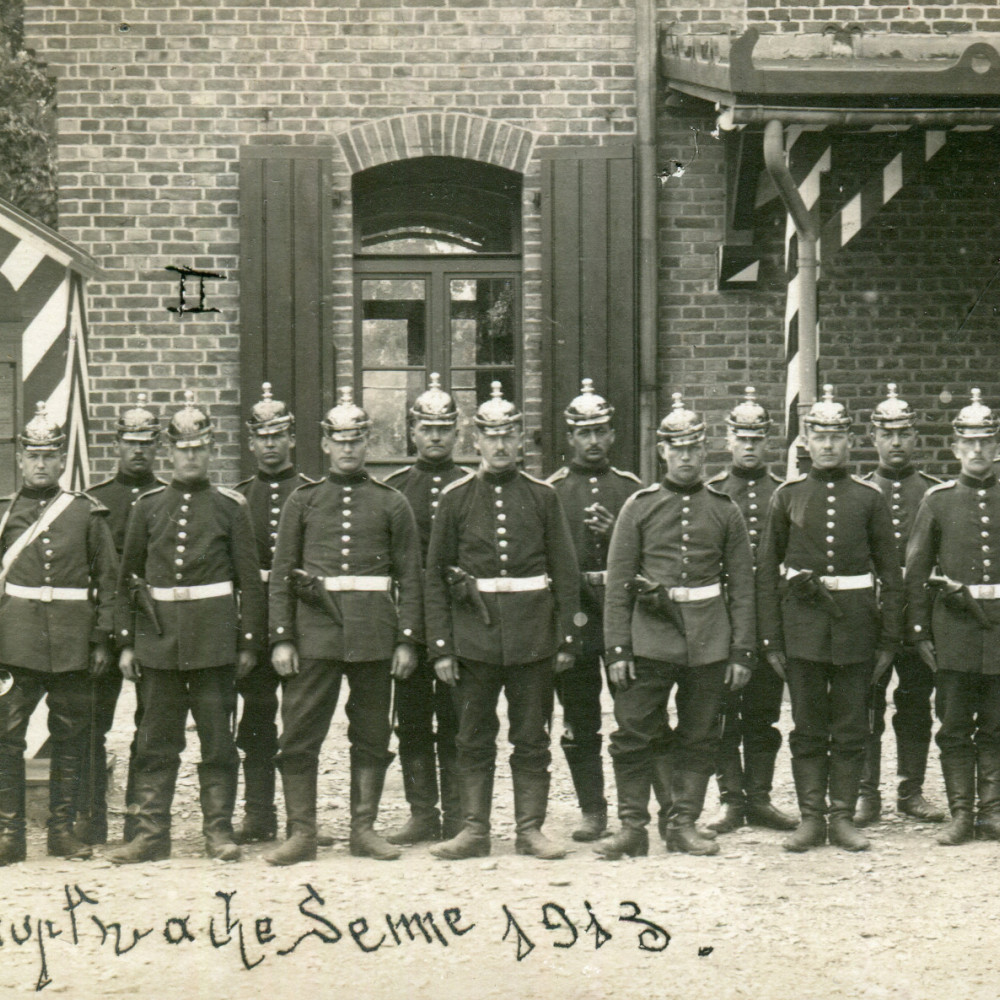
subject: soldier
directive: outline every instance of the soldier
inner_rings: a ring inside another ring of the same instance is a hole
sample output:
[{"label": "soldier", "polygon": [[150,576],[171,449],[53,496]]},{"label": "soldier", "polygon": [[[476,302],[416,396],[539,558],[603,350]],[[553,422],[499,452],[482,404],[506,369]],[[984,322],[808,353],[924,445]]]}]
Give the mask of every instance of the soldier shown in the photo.
[{"label": "soldier", "polygon": [[[663,481],[636,492],[620,512],[609,548],[604,628],[617,725],[609,747],[615,772],[621,830],[596,851],[607,859],[648,854],[648,806],[657,744],[666,744],[671,760],[671,799],[667,836],[667,849],[699,855],[718,854],[719,846],[695,828],[718,753],[719,721],[726,686],[737,691],[749,682],[755,647],[753,561],[746,528],[735,502],[701,481],[705,453],[705,423],[699,415],[684,407],[680,393],[674,393],[672,410],[658,426],[658,453],[667,466]],[[670,733],[665,709],[676,684],[678,717],[676,730]]]},{"label": "soldier", "polygon": [[[399,745],[405,793],[412,813],[406,825],[386,837],[391,844],[408,844],[456,836],[462,826],[460,797],[457,784],[455,740],[458,722],[449,687],[438,679],[422,646],[416,670],[407,680],[395,682]],[[426,559],[432,520],[445,486],[470,472],[455,463],[452,456],[457,438],[458,410],[452,397],[441,388],[439,373],[430,374],[428,389],[417,397],[410,411],[410,433],[417,451],[417,462],[390,475],[385,481],[404,494],[414,512],[420,533],[422,557]],[[441,815],[437,811],[439,770]]]},{"label": "soldier", "polygon": [[[269,579],[281,510],[293,491],[311,480],[295,471],[292,457],[295,444],[295,418],[284,402],[273,399],[271,383],[262,385],[262,399],[252,407],[248,422],[249,446],[257,464],[257,473],[234,488],[247,499],[254,530],[262,580],[266,583]],[[268,657],[262,655],[253,670],[236,685],[244,703],[236,738],[237,747],[244,753],[245,813],[243,824],[234,831],[234,842],[241,844],[274,840],[278,834],[275,804],[275,758],[278,748],[276,719],[277,715],[279,678]]]},{"label": "soldier", "polygon": [[[931,822],[944,822],[944,813],[923,796],[923,787],[932,727],[931,698],[934,688],[934,674],[918,655],[912,643],[901,647],[893,662],[898,678],[894,699],[893,727],[896,735],[898,785],[897,812],[916,819]],[[916,415],[906,402],[898,398],[896,385],[889,383],[887,397],[872,411],[870,434],[879,458],[878,469],[864,477],[878,486],[889,504],[901,567],[917,509],[926,491],[941,481],[915,468],[912,462],[917,445]],[[872,701],[870,713],[875,725],[866,745],[865,763],[861,776],[859,797],[854,816],[855,826],[865,826],[879,819],[881,812],[880,776],[881,768],[881,738],[885,728],[886,692],[892,673],[891,667],[870,690]]]},{"label": "soldier", "polygon": [[563,709],[563,733],[561,742],[582,814],[582,822],[572,835],[575,841],[597,841],[608,826],[601,751],[601,708],[603,636],[603,610],[608,546],[614,522],[625,500],[642,485],[637,476],[611,467],[608,456],[616,438],[611,422],[615,408],[594,391],[592,379],[582,379],[581,392],[564,411],[571,462],[547,479],[555,488],[567,517],[581,571],[581,610],[586,620],[581,629],[582,649],[572,668],[556,675],[555,688]]},{"label": "soldier", "polygon": [[523,441],[523,417],[515,404],[504,399],[499,381],[491,383],[491,398],[480,405],[474,417],[475,446],[482,460],[478,471],[452,483],[444,492],[432,528],[425,581],[428,647],[438,678],[454,687],[459,714],[458,765],[464,826],[457,836],[430,849],[436,857],[455,860],[490,854],[490,819],[499,723],[496,710],[501,689],[508,705],[517,853],[548,859],[562,858],[566,852],[542,833],[550,781],[549,726],[552,712],[554,674],[572,668],[576,643],[574,617],[578,612],[579,576],[572,538],[555,489],[517,468]]},{"label": "soldier", "polygon": [[[133,506],[141,494],[152,488],[165,485],[152,471],[160,434],[159,419],[147,407],[146,393],[138,393],[136,406],[123,410],[117,422],[116,431],[119,465],[117,475],[87,490],[91,496],[108,509],[108,521],[117,555],[121,556],[128,519]],[[75,831],[78,838],[93,845],[107,842],[107,788],[106,737],[114,722],[114,715],[123,680],[120,670],[114,668],[105,671],[95,683],[96,708],[89,752],[84,760],[77,820]],[[135,833],[134,788],[134,768],[136,744],[134,735],[130,747],[125,795],[126,810],[124,840],[130,841]],[[141,703],[137,700],[134,721],[136,732],[142,717]]]},{"label": "soldier", "polygon": [[19,436],[18,462],[22,479],[21,489],[4,500],[0,524],[0,668],[11,677],[11,688],[0,701],[0,866],[25,860],[25,739],[31,714],[43,696],[47,696],[51,754],[47,848],[50,855],[79,859],[91,857],[92,848],[74,835],[73,826],[80,778],[96,696],[94,682],[105,671],[110,652],[116,560],[105,508],[87,495],[62,491],[58,481],[66,466],[66,435],[41,404]]},{"label": "soldier", "polygon": [[[775,724],[779,721],[784,684],[782,680],[758,650],[751,679],[746,687],[727,696],[725,710],[725,725],[716,772],[723,814],[709,826],[721,834],[735,830],[745,822],[787,832],[796,828],[797,820],[773,805],[770,798],[776,758],[781,745],[781,735]],[[727,416],[727,446],[733,459],[730,467],[709,480],[708,485],[730,496],[736,503],[747,525],[751,548],[756,558],[761,529],[771,496],[781,481],[766,466],[767,438],[772,422],[766,409],[757,401],[754,387],[747,387],[744,398]]]},{"label": "soldier", "polygon": [[287,865],[316,858],[316,816],[318,756],[336,706],[342,678],[346,676],[351,690],[346,706],[350,747],[350,853],[390,861],[401,853],[374,830],[390,755],[390,708],[392,679],[406,680],[417,666],[416,646],[422,639],[420,546],[418,530],[410,506],[399,492],[371,478],[364,468],[371,419],[354,403],[350,387],[344,388],[338,405],[328,411],[323,422],[323,447],[331,466],[326,479],[302,486],[291,495],[281,516],[270,582],[270,635],[273,665],[282,678],[282,732],[277,766],[281,770],[290,837],[265,859],[273,865]]},{"label": "soldier", "polygon": [[208,416],[194,405],[193,392],[185,392],[186,405],[173,416],[167,428],[173,474],[170,484],[145,492],[136,503],[127,527],[118,584],[115,624],[121,651],[118,667],[126,678],[138,684],[144,711],[138,732],[135,770],[136,836],[109,857],[116,865],[156,860],[170,856],[171,807],[189,710],[193,714],[201,746],[201,763],[197,766],[207,855],[226,861],[239,860],[240,849],[233,840],[232,819],[236,796],[239,760],[232,733],[237,677],[245,677],[255,666],[265,620],[264,594],[248,507],[241,493],[211,485],[208,476],[214,433]]},{"label": "soldier", "polygon": [[[774,491],[758,555],[757,584],[758,624],[769,664],[789,684],[794,726],[790,739],[793,772],[801,815],[799,827],[784,843],[785,850],[801,852],[826,842],[826,789],[830,795],[829,842],[853,851],[868,849],[869,841],[851,823],[870,726],[867,718],[868,688],[891,665],[901,636],[901,574],[889,509],[877,486],[850,475],[851,419],[844,405],[833,400],[832,386],[825,385],[824,398],[813,405],[803,420],[812,467],[808,473],[791,479]],[[880,582],[880,602],[876,599],[875,580]]]},{"label": "soldier", "polygon": [[[975,836],[991,840],[1000,839],[1000,648],[992,631],[1000,622],[1000,587],[997,583],[998,525],[1000,521],[1000,493],[993,464],[997,454],[998,419],[993,411],[982,403],[979,389],[972,389],[972,403],[961,410],[954,422],[953,453],[962,466],[959,479],[928,488],[916,516],[906,553],[907,635],[928,668],[936,673],[936,712],[941,725],[936,736],[952,820],[937,839],[944,846],[960,845]],[[978,816],[972,824],[978,786]]]}]

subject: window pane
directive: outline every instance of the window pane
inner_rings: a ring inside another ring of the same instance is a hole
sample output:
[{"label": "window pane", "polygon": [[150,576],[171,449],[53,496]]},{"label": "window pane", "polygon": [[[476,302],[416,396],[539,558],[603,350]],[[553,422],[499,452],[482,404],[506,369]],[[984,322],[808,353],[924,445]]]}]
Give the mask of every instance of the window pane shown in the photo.
[{"label": "window pane", "polygon": [[363,373],[362,394],[362,405],[368,413],[373,423],[369,440],[368,457],[372,462],[413,453],[413,449],[408,445],[407,416],[408,410],[416,398],[426,387],[426,374],[422,371],[370,371]]},{"label": "window pane", "polygon": [[514,361],[516,303],[512,278],[460,278],[449,281],[450,297],[450,328],[452,344],[452,362],[453,366],[476,365],[512,365]]},{"label": "window pane", "polygon": [[365,280],[362,284],[363,307],[362,332],[362,364],[363,368],[409,365],[424,365],[426,361],[426,327],[425,282],[420,279],[382,279],[378,280]]}]

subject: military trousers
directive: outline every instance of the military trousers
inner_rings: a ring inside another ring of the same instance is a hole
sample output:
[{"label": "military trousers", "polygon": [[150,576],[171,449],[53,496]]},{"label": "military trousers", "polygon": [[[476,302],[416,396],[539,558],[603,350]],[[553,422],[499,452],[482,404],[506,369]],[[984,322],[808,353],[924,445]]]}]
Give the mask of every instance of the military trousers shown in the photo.
[{"label": "military trousers", "polygon": [[138,684],[144,709],[136,740],[136,769],[140,771],[159,770],[176,766],[186,745],[185,729],[188,712],[193,716],[200,744],[202,766],[236,769],[239,761],[233,734],[236,705],[235,666],[223,666],[186,670],[159,669],[144,665]]},{"label": "military trousers", "polygon": [[342,680],[346,677],[350,689],[346,706],[351,763],[385,768],[392,759],[388,749],[391,735],[390,711],[392,683],[389,660],[350,662],[328,659],[301,658],[297,674],[282,679],[282,732],[279,742],[278,763],[288,772],[300,772],[315,765],[335,712]]},{"label": "military trousers", "polygon": [[868,693],[872,670],[871,663],[835,664],[789,658],[786,671],[791,701],[793,729],[789,739],[790,750],[794,759],[824,758],[828,756],[859,762],[863,759],[868,732]]},{"label": "military trousers", "polygon": [[977,753],[982,751],[993,752],[1000,750],[1000,675],[990,675],[943,669],[939,669],[935,675],[937,689],[936,700],[936,712],[941,724],[936,737],[942,759],[959,763],[970,763],[975,761]]},{"label": "military trousers", "polygon": [[509,726],[508,736],[513,748],[510,758],[511,771],[523,773],[547,773],[551,762],[550,727],[554,697],[554,660],[547,658],[532,663],[517,665],[500,665],[468,660],[460,661],[459,680],[452,692],[460,725],[456,741],[459,772],[466,774],[492,772],[495,764],[500,726],[497,710],[500,694],[504,693],[507,702]]},{"label": "military trousers", "polygon": [[756,664],[748,684],[739,691],[727,691],[724,702],[725,721],[720,747],[723,758],[730,752],[742,750],[747,757],[757,754],[769,754],[776,757],[781,745],[781,735],[776,726],[780,716],[784,682],[762,656]]},{"label": "military trousers", "polygon": [[277,725],[279,676],[271,664],[269,657],[263,657],[247,676],[237,681],[237,690],[243,701],[236,739],[237,746],[250,759],[262,762],[272,762],[278,750]]},{"label": "military trousers", "polygon": [[26,737],[30,718],[42,697],[47,697],[48,727],[53,744],[60,746],[78,746],[82,754],[87,741],[94,709],[94,686],[86,670],[52,673],[10,666],[3,666],[13,676],[14,684],[9,693],[0,699],[0,767],[4,766],[4,760],[22,758],[26,749]]},{"label": "military trousers", "polygon": [[[640,657],[635,657],[636,678],[614,689],[614,708],[617,727],[610,737],[610,754],[617,766],[630,760],[651,762],[654,756],[665,751],[669,754],[675,769],[709,775],[714,771],[718,752],[720,714],[725,694],[725,661],[695,667]],[[677,725],[670,730],[667,710],[670,696],[676,686]]]},{"label": "military trousers", "polygon": [[585,652],[574,661],[573,667],[555,675],[555,690],[563,711],[563,733],[560,744],[564,747],[582,750],[600,748],[602,742],[601,733],[602,718],[600,701],[602,692],[603,674],[601,657],[599,652]]},{"label": "military trousers", "polygon": [[434,752],[435,744],[453,748],[458,730],[458,721],[450,687],[438,679],[423,649],[418,651],[418,665],[409,678],[395,682],[396,707],[398,715],[398,734],[400,754],[404,757]]}]

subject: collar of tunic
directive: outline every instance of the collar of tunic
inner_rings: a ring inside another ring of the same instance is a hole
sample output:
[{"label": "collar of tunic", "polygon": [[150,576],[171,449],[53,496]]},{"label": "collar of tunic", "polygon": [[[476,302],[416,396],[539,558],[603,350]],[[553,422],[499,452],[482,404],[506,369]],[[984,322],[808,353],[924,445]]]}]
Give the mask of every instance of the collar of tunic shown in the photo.
[{"label": "collar of tunic", "polygon": [[588,465],[574,461],[570,461],[569,466],[570,470],[576,474],[588,476],[597,476],[606,474],[611,469],[610,462],[606,461],[596,465]]},{"label": "collar of tunic", "polygon": [[767,467],[763,465],[752,468],[748,468],[736,465],[732,465],[730,469],[730,473],[737,478],[748,480],[754,480],[767,476]]},{"label": "collar of tunic", "polygon": [[349,486],[359,485],[368,481],[370,477],[365,470],[360,470],[349,474],[339,474],[332,471],[328,473],[327,478],[330,483],[339,486]]},{"label": "collar of tunic", "polygon": [[296,471],[293,465],[289,466],[274,473],[270,473],[262,469],[258,469],[256,476],[258,480],[266,483],[286,481],[296,476]]},{"label": "collar of tunic", "polygon": [[20,497],[31,500],[48,500],[54,497],[60,492],[61,488],[58,484],[53,485],[41,488],[33,488],[25,486],[20,490]]},{"label": "collar of tunic", "polygon": [[440,461],[432,461],[425,458],[418,458],[414,464],[415,468],[425,472],[433,473],[436,472],[445,472],[449,471],[455,467],[455,461],[450,457]]},{"label": "collar of tunic", "polygon": [[189,493],[199,492],[210,489],[211,484],[208,479],[199,480],[195,482],[183,482],[176,479],[172,479],[170,484],[171,488],[180,492]]},{"label": "collar of tunic", "polygon": [[114,479],[120,484],[129,488],[137,488],[151,487],[157,483],[156,476],[151,470],[141,475],[130,475],[120,468]]},{"label": "collar of tunic", "polygon": [[661,482],[664,488],[674,493],[690,495],[699,491],[703,488],[703,484],[700,480],[696,482],[686,485],[677,484],[665,476]]},{"label": "collar of tunic", "polygon": [[962,485],[972,489],[986,489],[991,488],[997,485],[997,476],[992,473],[981,479],[970,476],[963,473],[959,476],[958,480]]},{"label": "collar of tunic", "polygon": [[913,465],[909,465],[904,468],[898,469],[889,468],[880,464],[876,470],[876,475],[884,479],[892,481],[902,481],[909,478],[916,473],[916,469]]},{"label": "collar of tunic", "polygon": [[841,466],[833,469],[821,470],[813,468],[808,472],[809,477],[820,482],[825,482],[839,481],[847,478],[850,474],[849,469],[845,466]]}]

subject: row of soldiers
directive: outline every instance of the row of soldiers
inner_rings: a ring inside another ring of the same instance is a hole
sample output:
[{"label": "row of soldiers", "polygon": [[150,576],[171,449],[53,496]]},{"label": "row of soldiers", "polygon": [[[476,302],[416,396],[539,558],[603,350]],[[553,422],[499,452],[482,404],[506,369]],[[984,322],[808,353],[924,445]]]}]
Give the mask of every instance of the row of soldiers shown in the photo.
[{"label": "row of soldiers", "polygon": [[[727,416],[730,468],[705,482],[706,424],[678,396],[657,434],[666,475],[652,487],[611,466],[614,408],[587,381],[565,412],[570,463],[543,483],[522,471],[523,417],[496,384],[472,420],[480,468],[465,470],[453,462],[459,413],[436,375],[409,412],[417,461],[380,483],[364,469],[371,419],[346,393],[321,422],[329,475],[315,483],[294,471],[294,416],[266,387],[248,422],[257,475],[232,490],[210,485],[212,421],[190,398],[165,429],[173,478],[166,484],[152,474],[161,425],[142,401],[119,418],[119,474],[82,495],[60,490],[66,435],[40,410],[18,439],[22,485],[0,514],[0,663],[12,682],[0,705],[0,865],[24,859],[24,740],[31,712],[47,693],[52,752],[48,850],[79,859],[108,839],[104,752],[123,676],[137,684],[136,730],[129,759],[124,843],[108,856],[122,865],[169,857],[171,803],[190,710],[201,742],[200,794],[208,856],[236,861],[242,844],[276,839],[275,768],[283,782],[288,838],[265,858],[280,866],[316,858],[318,758],[346,675],[352,854],[390,860],[407,844],[433,841],[436,856],[455,859],[488,855],[500,691],[508,701],[517,852],[552,860],[566,851],[542,833],[549,792],[549,727],[556,694],[564,707],[562,744],[583,817],[573,836],[609,858],[647,853],[650,792],[659,800],[659,832],[671,850],[717,854],[716,836],[748,822],[793,831],[784,846],[796,852],[830,841],[853,851],[869,846],[857,827],[878,819],[880,747],[888,682],[894,666],[900,812],[930,822],[945,818],[923,795],[935,681],[941,756],[952,819],[940,842],[1000,836],[1000,674],[988,632],[1000,618],[1000,586],[991,582],[998,421],[977,395],[954,422],[960,479],[942,485],[914,468],[916,415],[892,388],[870,420],[880,467],[864,481],[849,474],[852,418],[829,390],[803,419],[812,470],[783,484],[766,469],[770,417],[750,390]],[[784,682],[793,702],[792,764],[801,820],[779,811],[770,800]],[[410,819],[385,837],[375,830],[395,719]],[[610,741],[621,830],[607,838],[600,701],[605,667],[618,723]],[[710,828],[697,826],[712,771],[717,773],[723,810]],[[240,750],[244,752],[245,818],[233,829]],[[677,726],[671,728],[666,705],[676,687]],[[283,734],[276,734],[279,684]],[[244,706],[234,738],[238,692]]]}]

